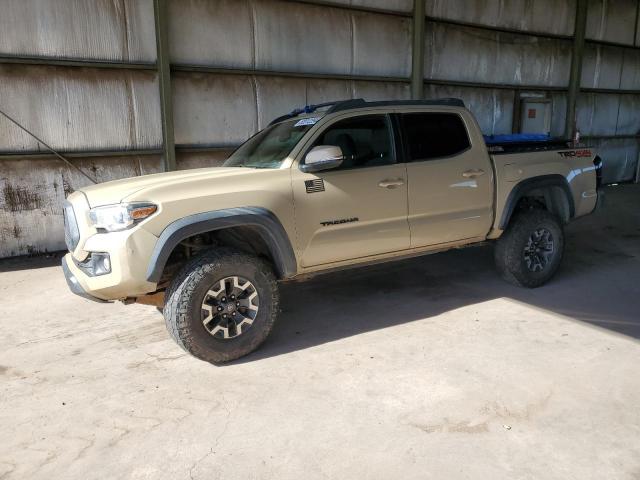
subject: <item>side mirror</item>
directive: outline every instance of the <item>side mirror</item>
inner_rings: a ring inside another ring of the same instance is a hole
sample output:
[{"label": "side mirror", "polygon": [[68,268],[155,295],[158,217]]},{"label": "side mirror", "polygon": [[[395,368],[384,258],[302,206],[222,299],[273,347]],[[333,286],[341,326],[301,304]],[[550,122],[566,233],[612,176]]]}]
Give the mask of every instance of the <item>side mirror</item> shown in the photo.
[{"label": "side mirror", "polygon": [[304,164],[300,166],[301,172],[310,173],[337,168],[343,163],[343,154],[340,147],[336,146],[321,145],[315,147],[306,155]]}]

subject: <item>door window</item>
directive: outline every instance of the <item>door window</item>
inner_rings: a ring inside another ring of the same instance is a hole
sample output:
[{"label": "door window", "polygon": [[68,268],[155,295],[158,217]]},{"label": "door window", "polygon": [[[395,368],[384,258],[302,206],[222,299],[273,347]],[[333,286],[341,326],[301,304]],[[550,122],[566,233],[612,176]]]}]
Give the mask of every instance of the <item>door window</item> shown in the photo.
[{"label": "door window", "polygon": [[466,128],[460,116],[452,113],[411,113],[402,115],[402,121],[407,147],[408,161],[420,161],[456,155],[470,148],[470,142]]},{"label": "door window", "polygon": [[371,167],[394,164],[395,162],[391,132],[387,116],[383,115],[373,115],[348,118],[337,122],[327,128],[314,143],[313,147],[321,145],[337,146],[341,148],[344,158],[342,165],[337,170]]}]

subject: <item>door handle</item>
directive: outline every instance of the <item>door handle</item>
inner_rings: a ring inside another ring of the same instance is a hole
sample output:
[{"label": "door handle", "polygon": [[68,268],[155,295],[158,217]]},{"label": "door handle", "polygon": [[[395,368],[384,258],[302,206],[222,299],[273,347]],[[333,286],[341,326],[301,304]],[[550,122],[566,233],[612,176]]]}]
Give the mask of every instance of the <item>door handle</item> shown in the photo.
[{"label": "door handle", "polygon": [[483,175],[487,172],[481,169],[472,170],[468,170],[462,173],[463,178],[475,178]]},{"label": "door handle", "polygon": [[404,185],[404,179],[400,178],[396,179],[386,179],[379,182],[378,185],[379,187],[392,189],[397,187],[400,186]]}]

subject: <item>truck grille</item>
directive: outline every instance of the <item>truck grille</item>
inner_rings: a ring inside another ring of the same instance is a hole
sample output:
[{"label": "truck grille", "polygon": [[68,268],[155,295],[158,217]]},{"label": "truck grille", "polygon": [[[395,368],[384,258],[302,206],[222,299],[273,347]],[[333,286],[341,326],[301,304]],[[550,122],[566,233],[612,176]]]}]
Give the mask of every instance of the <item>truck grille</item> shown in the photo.
[{"label": "truck grille", "polygon": [[80,238],[80,234],[73,206],[69,202],[65,202],[63,211],[64,221],[65,243],[70,252],[73,252],[77,246]]}]

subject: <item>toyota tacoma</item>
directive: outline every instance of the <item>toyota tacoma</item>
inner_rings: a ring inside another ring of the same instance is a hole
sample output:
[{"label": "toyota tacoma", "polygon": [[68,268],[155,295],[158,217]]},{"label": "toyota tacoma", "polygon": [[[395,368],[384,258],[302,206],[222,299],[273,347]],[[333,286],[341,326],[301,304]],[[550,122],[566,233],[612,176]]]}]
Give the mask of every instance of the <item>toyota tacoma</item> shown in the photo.
[{"label": "toyota tacoma", "polygon": [[496,268],[507,281],[523,287],[537,287],[548,281],[559,268],[565,243],[563,225],[596,209],[602,162],[589,148],[576,148],[568,141],[516,137],[484,138],[475,119],[460,100],[369,102],[358,99],[304,107],[277,119],[238,148],[222,166],[149,175],[86,187],[70,194],[64,206],[65,236],[69,252],[61,262],[70,290],[83,297],[102,302],[117,300],[155,304],[162,310],[169,333],[182,348],[201,359],[217,364],[236,359],[256,349],[269,336],[279,311],[278,283],[332,270],[427,254],[489,241],[494,242]]}]

